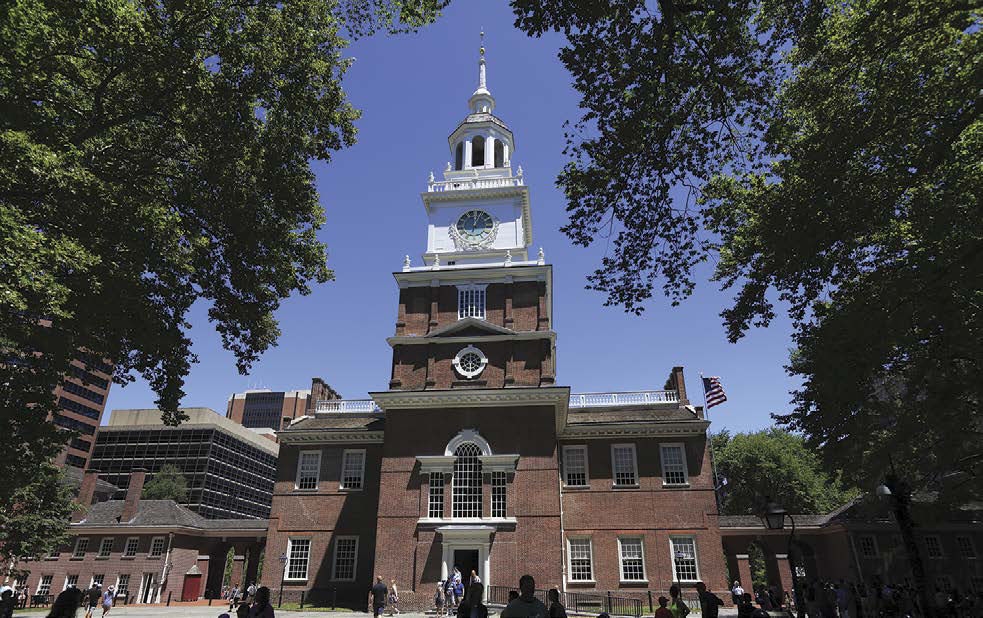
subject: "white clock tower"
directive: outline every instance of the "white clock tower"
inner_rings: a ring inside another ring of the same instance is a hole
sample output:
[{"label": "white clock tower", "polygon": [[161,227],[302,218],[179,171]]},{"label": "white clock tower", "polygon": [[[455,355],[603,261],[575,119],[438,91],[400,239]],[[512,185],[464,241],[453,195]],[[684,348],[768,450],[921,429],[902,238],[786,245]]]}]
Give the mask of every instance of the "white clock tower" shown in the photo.
[{"label": "white clock tower", "polygon": [[[480,49],[478,86],[469,99],[470,113],[449,136],[448,143],[453,163],[447,162],[443,181],[436,181],[432,172],[422,198],[428,218],[427,249],[423,256],[424,269],[446,269],[474,267],[478,265],[506,266],[528,262],[532,235],[528,189],[524,184],[521,166],[513,173],[511,160],[514,149],[513,133],[503,121],[494,115],[495,100],[487,87],[484,45]],[[414,270],[407,259],[404,270]]]}]

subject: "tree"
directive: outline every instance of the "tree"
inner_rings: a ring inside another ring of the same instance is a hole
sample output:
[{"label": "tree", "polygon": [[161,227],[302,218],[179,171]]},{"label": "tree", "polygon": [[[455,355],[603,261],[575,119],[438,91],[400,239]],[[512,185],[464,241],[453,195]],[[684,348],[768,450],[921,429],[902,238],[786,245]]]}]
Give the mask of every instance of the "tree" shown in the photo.
[{"label": "tree", "polygon": [[74,500],[78,487],[65,478],[61,469],[46,461],[36,465],[25,465],[25,473],[31,477],[19,483],[12,480],[8,485],[13,490],[0,492],[0,559],[3,565],[2,574],[15,576],[25,572],[12,569],[17,560],[23,557],[40,557],[50,553],[68,541],[67,524],[70,516],[79,506]]},{"label": "tree", "polygon": [[728,515],[757,515],[761,512],[765,498],[770,497],[790,513],[819,514],[826,513],[846,503],[856,495],[856,490],[846,489],[839,474],[831,475],[826,473],[817,454],[808,448],[804,438],[778,428],[771,428],[754,432],[732,435],[726,430],[710,436],[717,476],[727,480],[719,492],[721,513]]},{"label": "tree", "polygon": [[[275,310],[292,293],[308,294],[311,284],[331,280],[325,249],[315,236],[324,221],[310,164],[354,143],[358,113],[347,100],[341,80],[353,59],[342,56],[349,39],[379,31],[394,33],[413,30],[434,20],[445,0],[288,0],[43,0],[13,0],[0,9],[0,233],[0,420],[11,446],[0,461],[0,478],[13,481],[5,490],[20,491],[23,462],[49,460],[72,437],[73,419],[60,415],[52,391],[80,351],[115,364],[114,382],[124,384],[139,373],[152,385],[166,422],[177,423],[184,379],[193,361],[187,315],[192,304],[200,299],[242,373],[278,338]],[[52,416],[68,433],[45,421]]]},{"label": "tree", "polygon": [[144,486],[141,498],[151,500],[172,500],[179,503],[187,502],[187,481],[180,469],[170,463],[161,467]]},{"label": "tree", "polygon": [[732,304],[721,312],[728,339],[736,342],[752,326],[768,326],[781,304],[793,319],[795,354],[787,369],[805,384],[793,394],[794,410],[776,417],[786,427],[803,432],[810,447],[820,450],[828,470],[847,470],[851,481],[871,490],[885,476],[889,452],[915,487],[937,489],[942,500],[983,496],[983,381],[979,380],[983,366],[983,220],[981,216],[983,133],[978,85],[983,77],[983,35],[977,6],[957,0],[810,2],[701,2],[662,0],[652,7],[638,0],[513,0],[518,26],[533,36],[553,29],[568,36],[559,57],[571,73],[585,112],[566,137],[569,160],[557,181],[567,196],[569,220],[563,230],[577,244],[614,239],[588,286],[606,294],[606,303],[641,313],[656,284],[675,305],[692,293],[699,264],[716,262],[712,280],[736,292]]}]

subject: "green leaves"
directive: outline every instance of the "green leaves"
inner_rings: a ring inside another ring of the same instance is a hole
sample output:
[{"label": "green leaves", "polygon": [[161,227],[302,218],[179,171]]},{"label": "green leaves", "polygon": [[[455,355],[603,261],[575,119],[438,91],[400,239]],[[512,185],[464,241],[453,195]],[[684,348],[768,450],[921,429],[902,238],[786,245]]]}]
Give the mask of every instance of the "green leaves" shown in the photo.
[{"label": "green leaves", "polygon": [[141,498],[151,500],[172,500],[179,503],[187,502],[187,482],[180,469],[173,465],[168,464],[161,467],[144,486]]},{"label": "green leaves", "polygon": [[18,483],[11,477],[13,490],[0,493],[0,557],[4,565],[2,571],[4,575],[17,576],[17,572],[11,569],[19,557],[40,557],[52,552],[68,540],[67,523],[70,516],[79,505],[73,501],[78,488],[64,477],[61,470],[48,462],[20,461],[20,473],[27,481]]}]

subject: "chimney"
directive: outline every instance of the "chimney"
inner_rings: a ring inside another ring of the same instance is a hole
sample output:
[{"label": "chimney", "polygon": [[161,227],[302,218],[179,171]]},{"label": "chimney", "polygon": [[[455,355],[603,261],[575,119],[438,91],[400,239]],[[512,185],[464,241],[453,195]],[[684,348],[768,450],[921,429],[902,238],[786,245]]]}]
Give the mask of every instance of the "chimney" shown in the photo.
[{"label": "chimney", "polygon": [[340,394],[335,391],[331,386],[326,384],[322,378],[316,377],[312,379],[311,391],[307,403],[307,411],[311,411],[316,409],[317,402],[321,400],[332,400],[341,399]]},{"label": "chimney", "polygon": [[83,474],[79,488],[77,499],[79,507],[72,516],[72,521],[77,522],[82,519],[93,501],[94,493],[98,478],[99,470],[87,469]]},{"label": "chimney", "polygon": [[124,523],[129,521],[136,515],[138,508],[146,477],[147,470],[142,468],[135,468],[131,471],[129,483],[126,493],[120,522]]},{"label": "chimney", "polygon": [[685,384],[683,372],[683,367],[677,366],[672,368],[670,379],[674,386],[673,386],[678,392],[678,396],[680,405],[684,405],[689,404]]}]

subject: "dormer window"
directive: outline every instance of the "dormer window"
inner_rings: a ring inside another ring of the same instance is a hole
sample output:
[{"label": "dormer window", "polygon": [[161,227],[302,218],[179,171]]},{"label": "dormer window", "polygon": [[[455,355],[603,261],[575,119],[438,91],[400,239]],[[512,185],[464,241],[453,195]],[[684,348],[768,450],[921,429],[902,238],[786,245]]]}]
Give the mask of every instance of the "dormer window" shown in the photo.
[{"label": "dormer window", "polygon": [[458,306],[458,318],[462,319],[470,317],[482,319],[485,319],[486,293],[486,285],[469,285],[467,286],[458,286],[459,301]]}]

